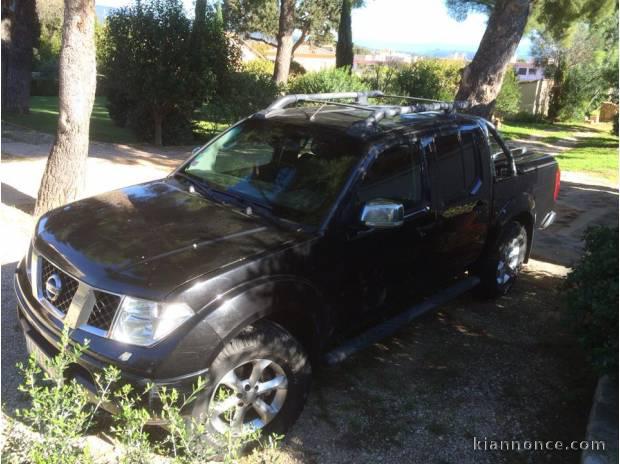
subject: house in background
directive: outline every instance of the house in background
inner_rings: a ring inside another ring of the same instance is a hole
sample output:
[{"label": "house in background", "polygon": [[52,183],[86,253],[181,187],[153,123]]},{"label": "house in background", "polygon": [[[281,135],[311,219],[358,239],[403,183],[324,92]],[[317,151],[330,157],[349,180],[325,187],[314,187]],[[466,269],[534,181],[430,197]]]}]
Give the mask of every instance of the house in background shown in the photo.
[{"label": "house in background", "polygon": [[424,58],[422,57],[400,52],[396,52],[391,50],[384,50],[369,54],[355,54],[354,58],[353,69],[356,70],[369,66],[376,65],[405,65],[413,63]]},{"label": "house in background", "polygon": [[540,80],[545,78],[544,70],[544,66],[539,66],[534,62],[528,62],[518,61],[513,64],[514,70],[518,80],[521,82],[526,81],[533,81]]},{"label": "house in background", "polygon": [[543,79],[519,81],[519,89],[521,93],[520,112],[535,115],[547,116],[548,112],[550,98],[553,85],[553,79]]},{"label": "house in background", "polygon": [[[308,71],[318,71],[335,67],[336,61],[335,50],[325,47],[319,47],[308,44],[301,44],[295,52],[293,60],[302,66]],[[277,49],[275,45],[267,43],[263,41],[250,38],[240,40],[241,56],[242,62],[247,62],[259,59],[275,62]]]}]

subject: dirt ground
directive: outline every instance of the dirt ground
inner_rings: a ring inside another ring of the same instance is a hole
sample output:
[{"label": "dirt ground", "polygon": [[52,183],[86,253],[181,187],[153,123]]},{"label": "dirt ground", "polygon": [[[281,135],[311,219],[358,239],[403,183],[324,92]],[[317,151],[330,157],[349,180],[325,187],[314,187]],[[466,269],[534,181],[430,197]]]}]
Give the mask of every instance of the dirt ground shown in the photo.
[{"label": "dirt ground", "polygon": [[[420,319],[396,335],[331,368],[316,368],[314,386],[306,409],[286,439],[280,453],[285,462],[342,463],[410,462],[415,463],[577,463],[580,455],[575,451],[535,452],[475,451],[473,438],[492,440],[582,440],[596,380],[565,323],[561,286],[562,278],[581,252],[581,234],[590,223],[618,223],[618,188],[577,173],[564,173],[557,225],[537,235],[533,256],[522,277],[509,295],[495,301],[482,301],[469,294]],[[0,226],[3,232],[2,267],[2,405],[8,414],[21,403],[16,391],[19,380],[14,364],[26,357],[24,340],[17,328],[11,273],[24,251],[31,231],[30,213],[51,140],[47,136],[3,127],[2,142],[2,203],[0,207]],[[188,154],[191,148],[159,151],[148,148],[94,143],[88,168],[87,195],[162,176]]]}]

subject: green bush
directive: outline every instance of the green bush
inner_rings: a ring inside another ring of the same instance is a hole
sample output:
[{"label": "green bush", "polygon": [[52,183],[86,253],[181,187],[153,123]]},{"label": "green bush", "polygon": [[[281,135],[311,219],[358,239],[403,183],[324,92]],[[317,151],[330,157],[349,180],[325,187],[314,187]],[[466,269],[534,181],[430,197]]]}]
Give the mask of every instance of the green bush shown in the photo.
[{"label": "green bush", "polygon": [[106,75],[105,88],[108,99],[110,116],[118,125],[131,128],[143,140],[152,140],[157,144],[183,144],[192,142],[193,125],[192,120],[194,111],[200,108],[206,100],[217,94],[232,94],[237,90],[231,87],[229,75],[238,65],[239,52],[226,35],[214,11],[209,10],[201,21],[191,20],[186,16],[181,0],[144,0],[130,6],[117,9],[108,17],[100,51],[102,72]]},{"label": "green bush", "polygon": [[506,122],[507,121],[518,123],[549,123],[545,116],[541,114],[534,114],[527,112],[519,112],[515,114],[508,114],[505,118]]},{"label": "green bush", "polygon": [[229,85],[231,92],[221,93],[210,100],[209,104],[204,106],[202,112],[198,117],[217,123],[231,124],[257,111],[266,107],[276,99],[279,93],[279,87],[272,79],[271,74],[253,71],[241,71],[230,74],[229,79]]},{"label": "green bush", "polygon": [[618,229],[599,226],[587,229],[585,236],[585,254],[566,278],[566,299],[570,315],[580,342],[587,352],[594,368],[600,374],[618,374],[618,314],[619,310],[618,263]]},{"label": "green bush", "polygon": [[372,65],[363,69],[361,75],[363,80],[371,90],[380,90],[387,94],[397,94],[402,93],[400,88],[397,87],[396,82],[396,78],[400,68],[393,65]]},{"label": "green bush", "polygon": [[453,100],[456,94],[460,80],[461,73],[464,63],[460,61],[433,59],[425,59],[403,67],[399,70],[395,78],[395,88],[398,93],[408,96],[412,96],[440,100]]},{"label": "green bush", "polygon": [[305,74],[297,76],[289,80],[288,87],[288,93],[298,94],[309,93],[327,93],[332,92],[363,91],[369,89],[368,85],[358,76],[350,73],[348,69],[344,68],[335,68],[314,72],[309,72]]},{"label": "green bush", "polygon": [[[15,412],[27,423],[23,426],[7,417],[7,426],[3,431],[2,461],[11,464],[31,463],[42,464],[81,464],[102,462],[86,444],[85,435],[93,431],[99,411],[104,403],[114,403],[120,409],[109,429],[101,430],[103,423],[99,423],[98,431],[113,437],[119,462],[126,464],[145,464],[153,461],[156,453],[170,458],[177,464],[195,464],[215,461],[231,464],[236,462],[250,443],[258,445],[256,449],[271,451],[278,446],[283,436],[271,435],[264,441],[259,430],[250,430],[246,433],[236,434],[230,431],[221,436],[207,438],[206,421],[189,420],[182,412],[203,393],[206,383],[200,378],[189,396],[182,396],[176,389],[163,387],[158,392],[162,407],[158,417],[167,424],[159,441],[146,431],[147,422],[152,418],[145,408],[142,395],[149,394],[154,386],[148,385],[144,392],[136,391],[128,384],[120,386],[120,370],[108,366],[103,373],[95,376],[98,400],[96,404],[90,403],[87,389],[75,380],[67,380],[69,371],[87,349],[87,345],[74,345],[70,342],[69,331],[64,329],[59,352],[55,357],[43,360],[43,370],[32,355],[26,366],[18,365],[25,381],[19,388],[30,399],[30,406]],[[265,462],[260,455],[254,462]]]},{"label": "green bush", "polygon": [[264,59],[255,59],[250,61],[242,63],[241,67],[241,71],[253,74],[272,76],[274,72],[274,62]]},{"label": "green bush", "polygon": [[308,71],[298,62],[293,60],[290,65],[289,74],[290,77],[292,77],[304,74]]},{"label": "green bush", "polygon": [[504,77],[501,89],[496,99],[494,112],[498,115],[505,118],[506,116],[516,114],[519,112],[521,97],[518,80],[513,68],[510,66]]},{"label": "green bush", "polygon": [[30,93],[31,96],[58,96],[59,90],[59,82],[57,78],[33,78],[31,82],[31,86]]}]

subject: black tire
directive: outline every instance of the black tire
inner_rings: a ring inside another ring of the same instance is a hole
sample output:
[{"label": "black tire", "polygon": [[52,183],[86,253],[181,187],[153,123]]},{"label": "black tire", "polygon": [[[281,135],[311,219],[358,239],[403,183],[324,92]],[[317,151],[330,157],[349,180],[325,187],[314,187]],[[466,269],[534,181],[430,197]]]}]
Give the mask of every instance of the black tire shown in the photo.
[{"label": "black tire", "polygon": [[[527,252],[528,238],[527,231],[523,225],[516,220],[507,224],[502,230],[494,246],[488,251],[487,256],[483,260],[480,267],[480,278],[481,280],[479,288],[480,292],[483,296],[492,298],[507,294],[514,284],[520,271]],[[509,258],[511,254],[515,252],[515,243],[519,247],[517,251],[516,262]],[[509,261],[511,265],[507,264]]]},{"label": "black tire", "polygon": [[[223,436],[221,425],[227,417],[221,415],[219,421],[213,420],[214,413],[209,407],[211,403],[217,404],[216,390],[227,388],[233,393],[237,391],[220,384],[226,375],[233,371],[241,379],[240,373],[251,371],[257,360],[267,360],[272,362],[265,370],[278,368],[278,372],[286,374],[286,394],[280,409],[277,413],[261,430],[263,436],[286,433],[298,418],[304,407],[311,384],[311,366],[304,349],[294,337],[278,325],[265,321],[259,321],[244,330],[224,347],[212,364],[207,377],[207,387],[194,404],[191,415],[193,419],[207,422],[207,434],[205,438],[213,444],[219,445]],[[254,406],[248,401],[245,405],[249,417],[253,413],[260,418]],[[274,396],[280,393],[280,388],[272,390]],[[244,396],[238,403],[241,404],[248,399]],[[233,411],[237,411],[237,406],[233,406]],[[269,397],[261,397],[268,401]],[[219,430],[216,424],[220,424]]]}]

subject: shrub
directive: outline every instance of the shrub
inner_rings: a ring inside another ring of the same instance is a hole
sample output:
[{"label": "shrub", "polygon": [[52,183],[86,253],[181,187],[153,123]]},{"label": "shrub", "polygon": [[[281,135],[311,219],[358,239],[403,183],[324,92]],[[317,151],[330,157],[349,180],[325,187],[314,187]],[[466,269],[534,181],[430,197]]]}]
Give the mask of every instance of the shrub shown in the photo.
[{"label": "shrub", "polygon": [[304,74],[307,72],[305,68],[298,62],[293,60],[290,65],[289,74],[290,78],[295,76]]},{"label": "shrub", "polygon": [[272,79],[271,74],[251,71],[240,71],[230,74],[229,79],[230,93],[222,93],[213,98],[203,110],[201,116],[209,121],[229,124],[237,121],[271,104],[279,93],[279,87]]},{"label": "shrub", "polygon": [[[277,446],[282,437],[273,434],[263,441],[258,430],[238,435],[229,432],[222,437],[205,441],[206,428],[203,422],[189,421],[182,414],[204,389],[206,383],[200,378],[189,397],[181,397],[176,389],[161,388],[158,392],[162,407],[159,418],[166,422],[163,438],[158,442],[146,432],[145,427],[151,416],[143,406],[142,395],[149,393],[153,385],[148,385],[144,392],[135,392],[130,385],[118,386],[120,374],[117,368],[109,367],[95,377],[98,399],[97,405],[90,403],[88,390],[74,380],[66,380],[68,371],[79,359],[88,345],[72,345],[66,329],[62,335],[59,353],[53,358],[44,360],[44,369],[40,368],[34,357],[30,357],[27,366],[18,366],[25,380],[19,389],[29,396],[31,407],[16,411],[17,416],[24,418],[29,427],[25,427],[9,419],[3,431],[2,460],[12,464],[31,462],[39,464],[79,464],[101,462],[100,456],[96,458],[85,444],[85,434],[89,432],[95,422],[96,414],[104,403],[114,401],[120,411],[114,418],[114,422],[109,431],[114,438],[120,462],[126,464],[145,464],[153,461],[155,451],[171,458],[175,463],[195,464],[222,459],[224,463],[235,463],[250,442],[270,451]],[[218,442],[217,448],[210,444]],[[104,462],[111,461],[104,456]],[[259,458],[257,462],[265,461]]]},{"label": "shrub", "polygon": [[496,99],[494,112],[499,116],[504,117],[518,113],[520,108],[521,96],[518,80],[513,68],[510,66],[504,77],[501,89]]},{"label": "shrub", "polygon": [[395,89],[403,95],[442,100],[453,100],[459,85],[461,73],[464,63],[459,61],[432,59],[425,59],[403,67],[398,72],[395,79]]},{"label": "shrub", "polygon": [[152,140],[157,144],[177,144],[191,141],[193,111],[201,106],[208,96],[220,90],[225,93],[229,81],[226,77],[236,65],[238,54],[227,38],[220,24],[211,10],[203,21],[191,21],[185,14],[180,0],[144,0],[133,5],[115,10],[107,19],[105,39],[101,41],[102,70],[106,76],[106,92],[109,103],[110,116],[118,125],[130,127],[144,140]]},{"label": "shrub", "polygon": [[325,93],[332,92],[363,91],[369,89],[368,85],[358,76],[350,73],[347,68],[334,68],[315,72],[309,72],[305,74],[297,76],[289,80],[288,89],[288,93]]},{"label": "shrub", "polygon": [[505,117],[505,120],[508,121],[518,123],[549,123],[549,121],[544,115],[540,114],[533,114],[529,112],[521,111],[515,114],[510,114]]},{"label": "shrub", "polygon": [[387,94],[396,94],[401,93],[401,89],[396,86],[396,78],[400,69],[395,65],[372,65],[363,69],[361,73],[362,80],[366,83],[369,88],[373,90],[380,90]]},{"label": "shrub", "polygon": [[264,59],[256,59],[243,63],[241,66],[241,70],[248,73],[255,74],[263,75],[272,76],[274,72],[274,62]]},{"label": "shrub", "polygon": [[617,113],[614,117],[612,129],[612,134],[618,136],[619,134],[619,116]]},{"label": "shrub", "polygon": [[585,236],[585,254],[566,278],[566,299],[570,315],[581,344],[585,348],[596,371],[601,374],[618,374],[618,309],[619,305],[618,268],[618,229],[599,226],[587,229]]},{"label": "shrub", "polygon": [[69,346],[68,329],[62,333],[60,352],[52,360],[46,360],[45,373],[37,364],[34,357],[30,357],[26,366],[17,365],[24,378],[24,383],[18,388],[32,400],[30,408],[16,411],[16,415],[25,419],[34,431],[40,434],[42,438],[30,444],[28,456],[30,462],[41,463],[62,463],[66,464],[88,462],[92,459],[88,450],[78,440],[88,431],[100,406],[110,398],[110,386],[115,380],[111,375],[102,380],[99,403],[93,406],[89,403],[87,390],[74,380],[66,381],[64,373],[75,364],[88,345]]}]

